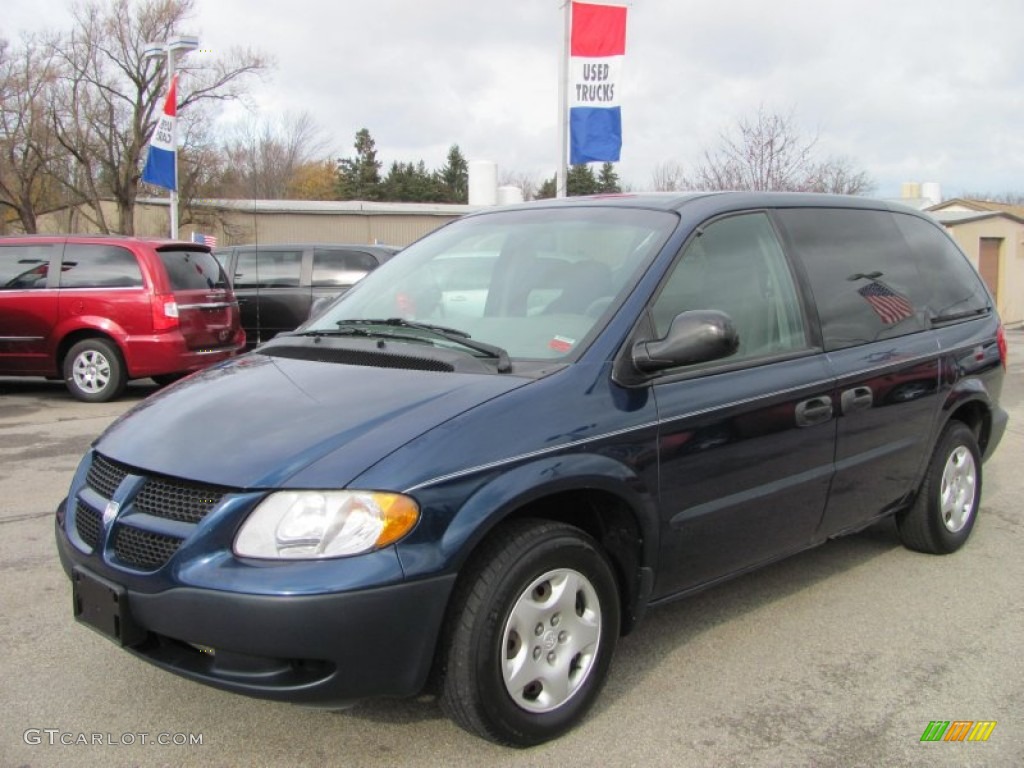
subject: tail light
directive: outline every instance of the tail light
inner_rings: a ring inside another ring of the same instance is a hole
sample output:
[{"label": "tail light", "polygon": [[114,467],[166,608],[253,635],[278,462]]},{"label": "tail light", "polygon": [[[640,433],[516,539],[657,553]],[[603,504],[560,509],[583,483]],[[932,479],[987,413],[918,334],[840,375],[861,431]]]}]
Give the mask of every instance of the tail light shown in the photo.
[{"label": "tail light", "polygon": [[177,304],[172,294],[158,294],[152,298],[153,326],[154,331],[165,331],[174,329],[179,326],[179,314]]},{"label": "tail light", "polygon": [[997,332],[997,342],[1002,365],[1005,371],[1008,365],[1008,350],[1005,332],[1005,329],[1001,323]]}]

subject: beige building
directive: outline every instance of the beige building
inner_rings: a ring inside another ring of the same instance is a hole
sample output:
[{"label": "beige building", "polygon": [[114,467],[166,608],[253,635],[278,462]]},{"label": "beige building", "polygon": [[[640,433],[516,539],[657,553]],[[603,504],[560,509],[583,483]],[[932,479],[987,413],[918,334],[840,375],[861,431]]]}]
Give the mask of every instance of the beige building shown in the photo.
[{"label": "beige building", "polygon": [[927,209],[947,230],[972,262],[996,297],[998,310],[1006,325],[1019,325],[1024,323],[1024,207],[975,200],[951,199]]},{"label": "beige building", "polygon": [[[404,246],[461,215],[476,210],[477,206],[445,204],[384,203],[352,201],[206,200],[192,203],[187,212],[182,208],[178,237],[189,240],[194,232],[216,237],[219,245],[258,243],[301,243],[324,242],[397,245]],[[135,230],[139,236],[167,236],[169,226],[169,203],[164,199],[139,199],[135,211]],[[94,217],[76,208],[51,212],[40,216],[38,230],[41,234],[96,232]],[[113,203],[104,203],[106,221],[117,221]]]}]

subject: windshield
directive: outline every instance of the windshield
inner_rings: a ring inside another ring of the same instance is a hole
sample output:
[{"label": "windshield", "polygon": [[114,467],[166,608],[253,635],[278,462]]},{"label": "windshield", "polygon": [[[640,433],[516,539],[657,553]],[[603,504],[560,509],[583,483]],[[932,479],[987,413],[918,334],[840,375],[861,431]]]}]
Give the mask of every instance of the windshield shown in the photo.
[{"label": "windshield", "polygon": [[[461,219],[409,247],[371,274],[324,313],[305,326],[307,331],[331,331],[352,321],[400,320],[443,327],[477,341],[507,350],[509,357],[520,360],[550,360],[568,357],[587,344],[664,243],[677,222],[674,215],[657,211],[596,206],[592,207],[503,211]],[[458,344],[437,336],[430,343],[458,349]]]}]

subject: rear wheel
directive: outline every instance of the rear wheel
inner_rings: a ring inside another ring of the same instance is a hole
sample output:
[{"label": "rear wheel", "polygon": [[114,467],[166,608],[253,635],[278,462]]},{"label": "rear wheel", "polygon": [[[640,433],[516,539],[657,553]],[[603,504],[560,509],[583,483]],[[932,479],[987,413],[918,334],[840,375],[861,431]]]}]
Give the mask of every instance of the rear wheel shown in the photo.
[{"label": "rear wheel", "polygon": [[913,506],[897,517],[897,525],[902,541],[908,548],[927,553],[940,554],[950,553],[960,548],[968,539],[975,521],[980,500],[982,481],[981,459],[974,432],[960,421],[953,421],[946,426],[935,449],[923,483]]},{"label": "rear wheel", "polygon": [[611,565],[591,537],[571,526],[535,520],[521,520],[504,525],[479,551],[457,587],[445,635],[443,680],[440,703],[448,715],[466,730],[496,742],[516,746],[529,746],[552,739],[574,726],[591,706],[604,682],[619,634],[619,596]]},{"label": "rear wheel", "polygon": [[122,393],[127,382],[125,367],[119,351],[112,342],[101,338],[88,338],[74,344],[64,359],[63,370],[66,386],[73,396],[80,400],[88,402],[104,402],[114,399]]}]

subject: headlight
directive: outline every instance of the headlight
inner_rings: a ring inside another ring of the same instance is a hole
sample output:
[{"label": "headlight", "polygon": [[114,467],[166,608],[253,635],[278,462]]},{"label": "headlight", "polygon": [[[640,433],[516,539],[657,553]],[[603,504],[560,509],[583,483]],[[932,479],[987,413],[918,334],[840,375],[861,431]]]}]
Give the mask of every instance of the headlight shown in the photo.
[{"label": "headlight", "polygon": [[413,499],[399,494],[354,491],[285,491],[274,493],[261,502],[249,516],[236,536],[233,550],[239,556],[272,559],[323,559],[363,553],[386,546],[398,540],[413,528],[419,517],[419,507]]}]

